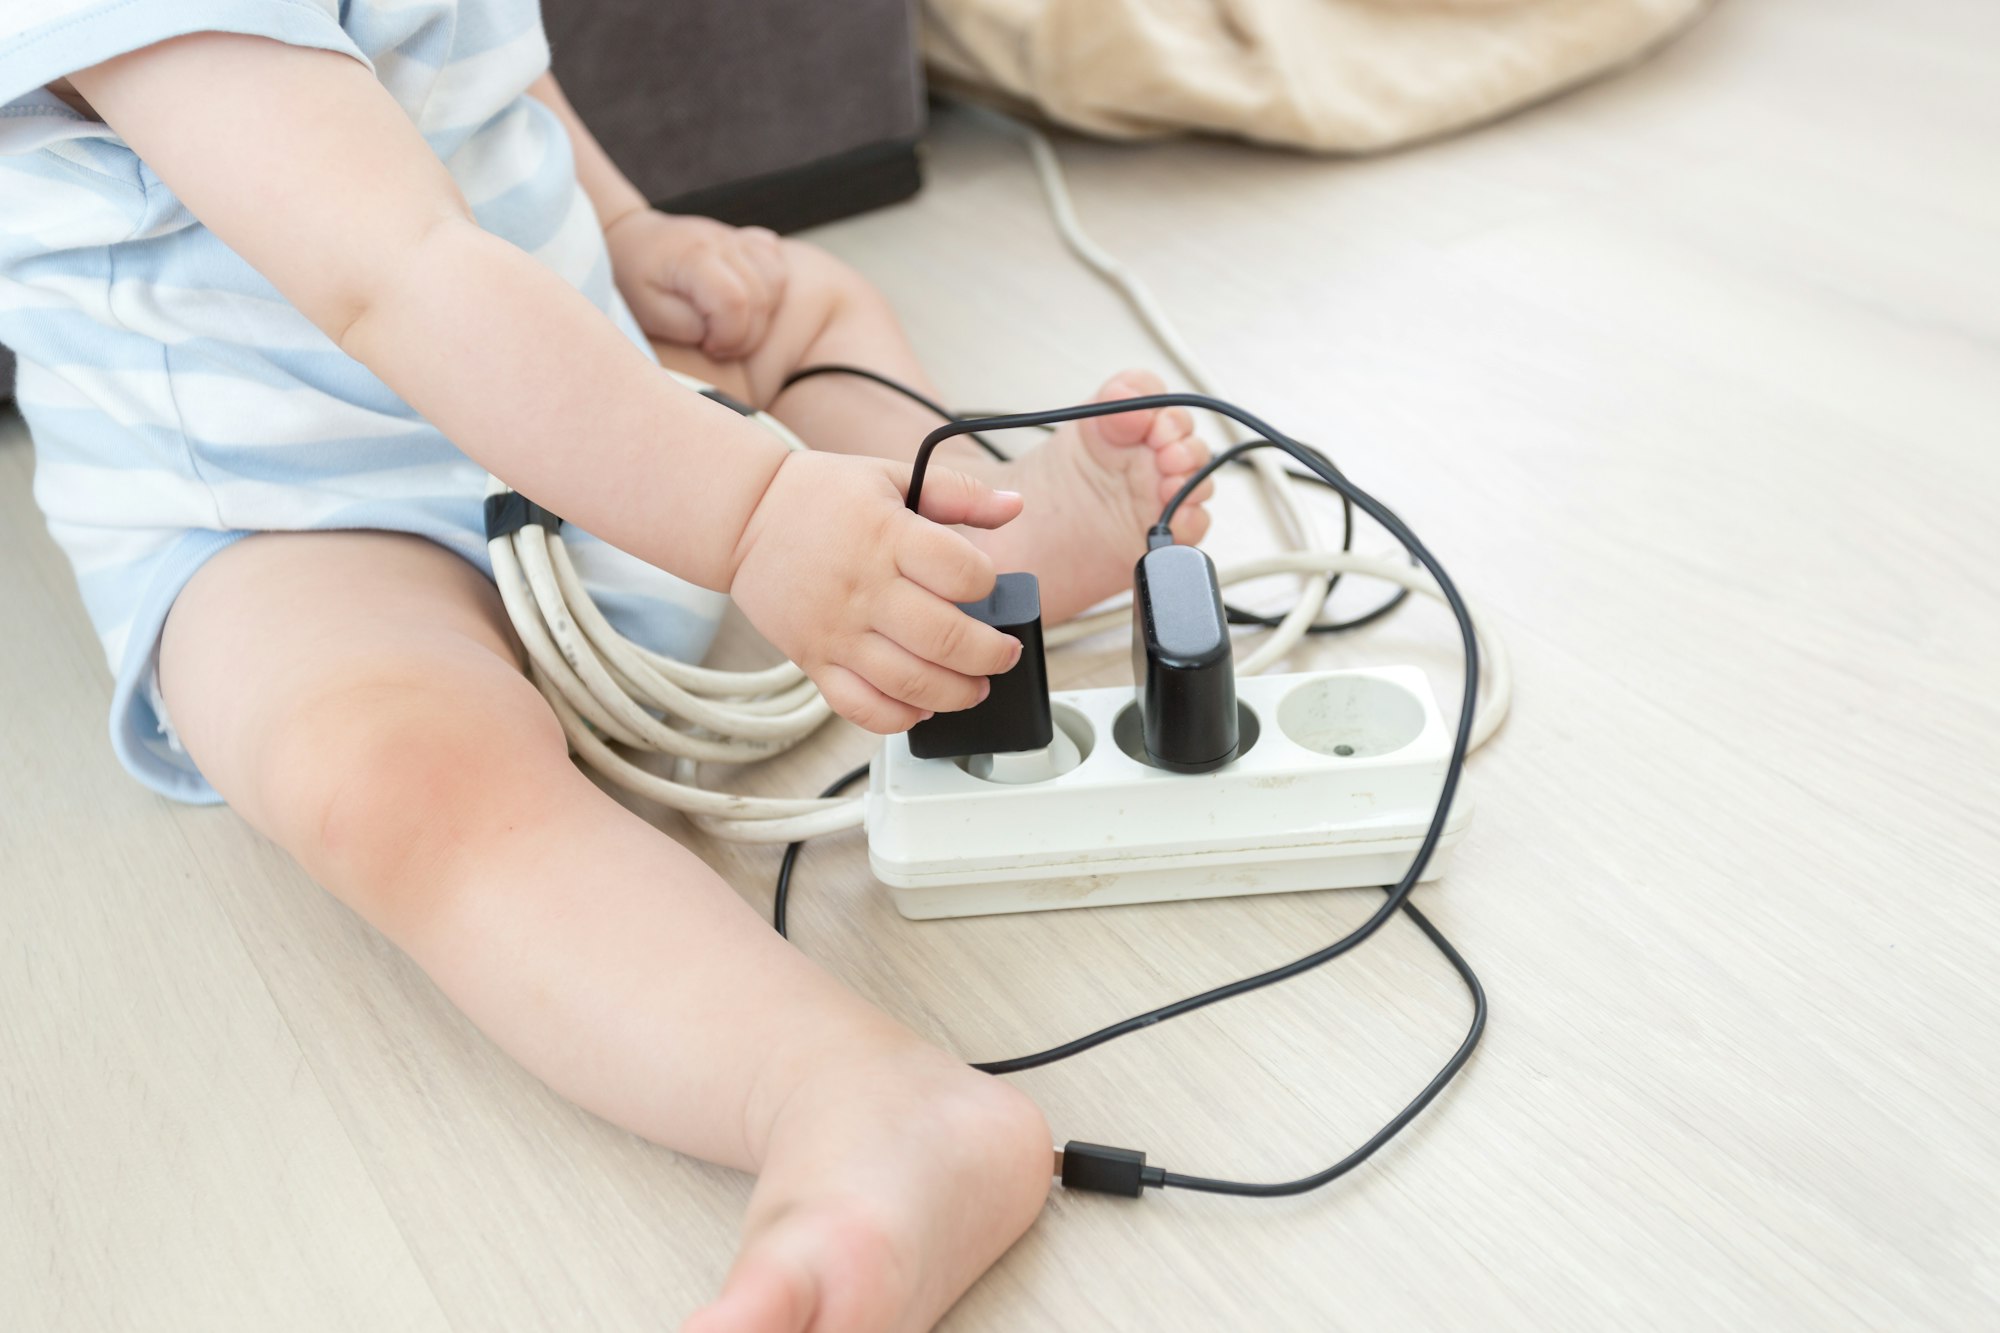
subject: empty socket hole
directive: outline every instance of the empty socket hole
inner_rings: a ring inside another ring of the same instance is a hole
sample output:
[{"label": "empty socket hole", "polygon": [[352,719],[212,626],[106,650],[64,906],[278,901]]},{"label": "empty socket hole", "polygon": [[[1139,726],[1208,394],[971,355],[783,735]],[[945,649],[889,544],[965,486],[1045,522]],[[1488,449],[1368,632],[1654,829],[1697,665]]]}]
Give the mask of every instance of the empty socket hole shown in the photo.
[{"label": "empty socket hole", "polygon": [[1307,749],[1335,757],[1371,757],[1392,753],[1415,741],[1425,728],[1425,711],[1420,700],[1405,687],[1376,676],[1330,676],[1301,684],[1287,695],[1277,710],[1277,725],[1286,736]]},{"label": "empty socket hole", "polygon": [[[1144,765],[1158,768],[1145,751],[1141,715],[1136,701],[1125,706],[1114,719],[1113,738],[1118,747],[1129,757]],[[1256,713],[1247,705],[1238,701],[1239,738],[1236,760],[1251,752],[1259,736],[1260,724]]]},{"label": "empty socket hole", "polygon": [[1077,747],[1081,761],[1088,761],[1094,745],[1094,728],[1086,716],[1074,708],[1064,704],[1052,704],[1052,718],[1054,725],[1067,735]]}]

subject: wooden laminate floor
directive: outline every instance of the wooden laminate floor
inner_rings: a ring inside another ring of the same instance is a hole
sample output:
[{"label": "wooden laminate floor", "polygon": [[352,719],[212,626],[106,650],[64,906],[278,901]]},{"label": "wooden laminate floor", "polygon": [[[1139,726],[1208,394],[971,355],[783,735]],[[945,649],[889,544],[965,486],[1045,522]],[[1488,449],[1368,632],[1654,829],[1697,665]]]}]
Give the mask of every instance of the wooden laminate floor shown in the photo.
[{"label": "wooden laminate floor", "polygon": [[[1374,1164],[1325,1192],[1289,1202],[1066,1196],[945,1322],[953,1333],[1241,1329],[2000,1328],[2000,707],[2000,11],[1980,1],[1736,0],[1650,65],[1466,138],[1379,161],[1340,164],[1215,144],[1063,147],[1088,223],[1150,280],[1238,397],[1329,450],[1425,535],[1510,643],[1520,684],[1513,720],[1470,770],[1477,817],[1450,876],[1421,899],[1482,972],[1494,1000],[1491,1034],[1460,1083]],[[103,737],[108,678],[62,562],[33,513],[26,436],[12,420],[0,440],[0,1329],[615,1330],[669,1327],[720,1282],[748,1181],[642,1143],[563,1104],[504,1059],[408,964],[226,811],[170,807],[122,777]],[[1467,1004],[1443,963],[1405,923],[1333,969],[1023,1078],[1064,1136],[1141,1145],[1172,1169],[1266,1177],[1301,1173],[1343,1151],[1402,1102],[1458,1039]],[[851,835],[808,854],[795,934],[863,991],[971,1057],[1012,1053],[1294,954],[1366,913],[1373,895],[1340,893],[919,925],[895,917]],[[942,116],[918,201],[820,234],[891,293],[951,394],[972,407],[1030,407],[1078,397],[1114,366],[1157,359],[1119,305],[1060,253],[1019,146],[974,118]],[[1449,625],[1428,606],[1311,654],[1322,662],[1417,662],[1452,681]],[[750,780],[764,790],[805,791],[867,750],[846,730]],[[1114,682],[1125,668],[1118,643],[1057,658],[1062,684]],[[747,897],[766,901],[774,852],[708,848]],[[1216,546],[1251,552],[1267,541],[1254,503],[1231,491]]]}]

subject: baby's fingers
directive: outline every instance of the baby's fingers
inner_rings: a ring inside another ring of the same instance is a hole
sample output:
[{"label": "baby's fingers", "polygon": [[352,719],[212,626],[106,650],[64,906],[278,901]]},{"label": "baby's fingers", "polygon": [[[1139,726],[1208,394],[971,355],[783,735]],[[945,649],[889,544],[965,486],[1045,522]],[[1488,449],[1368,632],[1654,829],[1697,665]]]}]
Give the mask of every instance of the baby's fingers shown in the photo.
[{"label": "baby's fingers", "polygon": [[735,238],[727,260],[744,292],[745,324],[740,342],[733,350],[746,355],[761,346],[769,330],[779,300],[779,292],[762,266],[758,263],[739,233]]},{"label": "baby's fingers", "polygon": [[706,323],[701,313],[690,301],[668,289],[654,286],[645,292],[645,309],[639,312],[647,333],[669,343],[686,346],[697,346],[706,335]]},{"label": "baby's fingers", "polygon": [[878,633],[865,636],[845,657],[848,666],[888,698],[929,712],[954,711],[971,707],[985,697],[990,687],[984,677],[961,674],[929,662]]},{"label": "baby's fingers", "polygon": [[887,735],[906,731],[926,716],[925,711],[892,699],[853,671],[843,666],[829,665],[814,673],[814,680],[829,705],[841,716],[871,732]]},{"label": "baby's fingers", "polygon": [[[903,584],[886,595],[879,609],[877,628],[882,635],[917,657],[965,677],[985,677],[1003,673],[1014,666],[1022,652],[1020,640],[970,616],[956,606],[912,584]],[[969,706],[965,704],[925,705],[945,708]]]},{"label": "baby's fingers", "polygon": [[937,524],[960,525],[989,529],[1001,526],[1019,515],[1023,501],[1019,493],[996,490],[965,474],[949,469],[931,468],[927,471],[919,509],[922,516]]},{"label": "baby's fingers", "polygon": [[992,593],[996,576],[991,560],[962,535],[905,513],[896,530],[894,557],[899,574],[947,601],[957,603],[977,600]]},{"label": "baby's fingers", "polygon": [[711,355],[724,356],[742,347],[750,337],[755,319],[751,289],[744,276],[719,255],[711,251],[703,255],[692,264],[684,276],[687,294],[704,317],[707,332],[701,347]]},{"label": "baby's fingers", "polygon": [[742,250],[763,280],[768,290],[770,303],[775,306],[782,297],[787,281],[788,271],[784,253],[784,244],[776,233],[766,228],[753,226],[740,229],[736,235]]}]

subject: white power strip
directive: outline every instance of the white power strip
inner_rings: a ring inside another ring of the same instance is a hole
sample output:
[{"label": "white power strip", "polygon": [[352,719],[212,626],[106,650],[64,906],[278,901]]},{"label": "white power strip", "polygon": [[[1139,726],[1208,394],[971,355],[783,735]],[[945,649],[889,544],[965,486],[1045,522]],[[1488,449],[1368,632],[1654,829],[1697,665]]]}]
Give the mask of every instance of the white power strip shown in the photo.
[{"label": "white power strip", "polygon": [[[1238,678],[1244,752],[1222,769],[1196,776],[1167,772],[1138,759],[1137,710],[1130,687],[1052,694],[1055,722],[1082,757],[1067,771],[1038,782],[999,782],[976,776],[966,761],[916,759],[903,736],[889,737],[871,768],[866,813],[871,865],[906,918],[937,918],[1394,883],[1404,874],[1431,820],[1451,749],[1451,735],[1422,671],[1392,667]],[[1423,879],[1441,876],[1470,817],[1470,802],[1461,791]]]}]

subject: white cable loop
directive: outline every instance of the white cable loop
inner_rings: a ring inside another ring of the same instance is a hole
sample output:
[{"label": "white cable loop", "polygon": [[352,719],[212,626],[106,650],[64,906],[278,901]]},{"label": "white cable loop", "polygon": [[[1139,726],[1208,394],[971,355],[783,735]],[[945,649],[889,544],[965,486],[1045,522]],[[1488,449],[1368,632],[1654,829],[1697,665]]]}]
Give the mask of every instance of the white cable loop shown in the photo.
[{"label": "white cable loop", "polygon": [[863,826],[865,819],[865,801],[860,798],[851,798],[823,812],[783,819],[724,820],[692,816],[692,822],[710,834],[727,841],[761,844],[785,844]]},{"label": "white cable loop", "polygon": [[[783,752],[811,735],[832,713],[802,669],[789,662],[750,672],[727,671],[676,661],[624,638],[594,604],[559,533],[532,521],[488,541],[495,583],[529,658],[531,679],[550,704],[578,757],[616,786],[681,812],[698,827],[719,838],[748,843],[787,843],[862,825],[863,799],[769,798],[725,793],[700,785],[699,762],[745,763]],[[1237,667],[1243,675],[1258,673],[1293,651],[1322,612],[1333,573],[1373,577],[1437,599],[1440,591],[1425,570],[1393,559],[1318,548],[1312,519],[1277,459],[1262,451],[1249,456],[1288,552],[1227,567],[1218,574],[1224,586],[1279,574],[1304,575],[1298,602]],[[1149,333],[1195,389],[1219,398],[1215,382],[1142,281],[1087,236],[1078,220],[1053,147],[1039,131],[989,111],[1024,136],[1062,238],[1077,257],[1122,294]],[[1475,614],[1474,625],[1487,666],[1470,743],[1477,748],[1500,726],[1511,701],[1511,672],[1503,647]],[[1104,611],[1046,631],[1051,648],[1130,623],[1130,608]],[[661,776],[619,753],[615,745],[673,757],[673,777]],[[760,411],[751,418],[795,450],[806,447],[783,423]],[[1243,438],[1236,422],[1224,420],[1228,439]],[[697,392],[710,386],[668,371]],[[508,493],[504,482],[490,481],[489,496]]]},{"label": "white cable loop", "polygon": [[[539,523],[527,523],[488,542],[497,587],[531,661],[531,676],[555,712],[574,751],[615,785],[675,809],[720,837],[743,841],[790,841],[859,824],[862,809],[859,800],[771,799],[716,792],[696,782],[695,761],[745,763],[780,753],[812,734],[832,713],[801,669],[789,662],[752,672],[729,672],[689,665],[650,651],[620,636],[591,599],[560,536]],[[612,743],[676,758],[676,778],[665,778],[621,756]],[[760,412],[755,418],[791,447],[803,447],[789,430]],[[492,480],[488,494],[506,494],[505,484]]]},{"label": "white cable loop", "polygon": [[625,742],[662,753],[715,762],[748,762],[780,752],[786,745],[766,740],[751,740],[726,732],[714,738],[677,730],[658,718],[641,703],[666,710],[671,706],[642,694],[638,700],[613,677],[612,671],[579,628],[576,617],[584,606],[597,610],[585,593],[574,615],[563,595],[549,557],[549,535],[543,528],[530,524],[515,535],[516,549],[545,626],[582,688],[635,740]]},{"label": "white cable loop", "polygon": [[[534,530],[539,536],[528,539],[528,550],[535,558],[548,560],[565,608],[572,611],[589,645],[602,654],[606,665],[623,683],[619,696],[636,695],[652,707],[711,731],[765,744],[746,757],[763,757],[783,750],[816,729],[832,712],[816,693],[792,693],[777,702],[790,705],[782,711],[768,710],[757,700],[725,704],[706,699],[672,681],[611,626],[585,588],[559,535]],[[721,759],[725,756],[688,752],[690,758]],[[608,707],[615,705],[612,697],[603,698]]]},{"label": "white cable loop", "polygon": [[769,798],[725,793],[664,777],[644,768],[616,752],[586,724],[568,700],[539,669],[531,668],[531,679],[552,706],[578,755],[615,785],[691,816],[738,822],[767,822],[805,817],[825,817],[860,806],[857,799]]},{"label": "white cable loop", "polygon": [[545,694],[552,690],[561,695],[569,715],[580,715],[579,728],[584,720],[619,743],[638,746],[642,740],[622,726],[579,681],[550,636],[523,571],[513,538],[502,535],[489,540],[488,548],[496,585],[504,606],[540,680],[548,684]]}]

